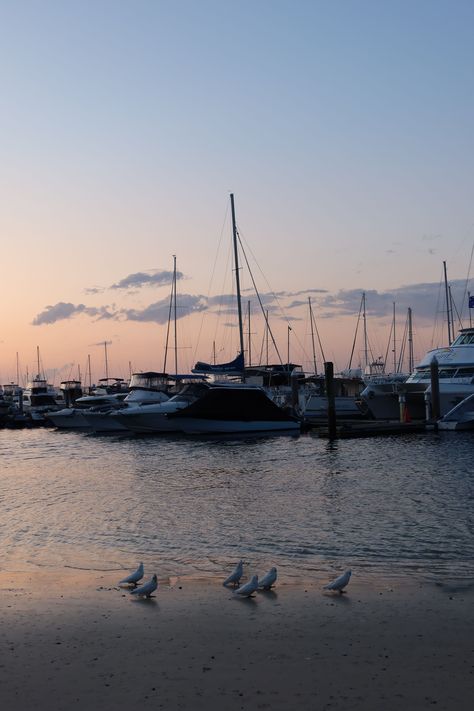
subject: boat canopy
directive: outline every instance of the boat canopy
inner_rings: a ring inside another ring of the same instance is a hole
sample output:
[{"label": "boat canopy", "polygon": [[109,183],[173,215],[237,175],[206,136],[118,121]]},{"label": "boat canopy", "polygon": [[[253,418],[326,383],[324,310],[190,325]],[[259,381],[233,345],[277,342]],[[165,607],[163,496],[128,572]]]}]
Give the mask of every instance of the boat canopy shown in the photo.
[{"label": "boat canopy", "polygon": [[214,365],[203,362],[197,362],[191,372],[194,373],[222,374],[233,375],[241,375],[244,371],[244,356],[241,351],[233,361],[227,363]]},{"label": "boat canopy", "polygon": [[264,391],[259,388],[251,387],[211,387],[200,397],[187,407],[174,413],[169,413],[168,418],[200,418],[208,420],[248,421],[294,421],[294,419],[267,397]]}]

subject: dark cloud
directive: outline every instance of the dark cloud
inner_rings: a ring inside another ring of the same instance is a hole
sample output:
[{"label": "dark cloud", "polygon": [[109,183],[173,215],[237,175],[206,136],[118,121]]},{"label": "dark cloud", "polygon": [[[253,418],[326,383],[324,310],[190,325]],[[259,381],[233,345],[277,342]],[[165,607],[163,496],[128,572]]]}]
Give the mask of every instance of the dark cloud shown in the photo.
[{"label": "dark cloud", "polygon": [[[149,272],[140,272],[131,274],[122,279],[109,287],[112,289],[124,289],[124,290],[140,288],[146,286],[160,286],[168,284],[171,284],[173,277],[173,272],[165,270],[156,270]],[[183,273],[178,271],[176,275],[177,280],[181,280],[184,276]]]},{"label": "dark cloud", "polygon": [[68,302],[59,302],[54,305],[49,305],[32,320],[32,325],[52,324],[58,321],[65,320],[80,314],[84,314],[93,317],[97,320],[114,318],[114,314],[109,311],[109,307],[105,306],[101,307],[88,307],[83,304],[75,305]]},{"label": "dark cloud", "polygon": [[[415,319],[433,322],[437,314],[445,310],[444,298],[444,284],[436,283],[420,283],[401,287],[385,292],[366,290],[366,312],[367,316],[384,317],[391,316],[393,309],[393,303],[395,303],[397,314],[411,307]],[[322,299],[318,299],[316,307],[318,317],[325,318],[357,314],[361,306],[362,290],[341,290],[335,294],[329,294]],[[455,280],[450,282],[451,291],[454,302],[460,314],[466,289],[466,280]]]},{"label": "dark cloud", "polygon": [[[161,324],[168,323],[170,302],[167,298],[151,304],[143,309],[122,309],[119,313],[120,317],[124,320],[143,322],[155,322]],[[179,294],[177,301],[177,319],[194,312],[200,312],[207,309],[205,297],[186,294]]]}]

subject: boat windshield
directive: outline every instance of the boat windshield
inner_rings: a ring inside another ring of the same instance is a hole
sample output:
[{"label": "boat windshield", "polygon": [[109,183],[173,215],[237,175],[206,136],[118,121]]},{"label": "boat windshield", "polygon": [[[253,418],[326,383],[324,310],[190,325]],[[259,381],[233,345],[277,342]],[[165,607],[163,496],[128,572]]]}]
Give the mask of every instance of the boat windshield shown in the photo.
[{"label": "boat windshield", "polygon": [[460,333],[452,344],[452,346],[465,345],[474,344],[474,330],[464,333]]}]

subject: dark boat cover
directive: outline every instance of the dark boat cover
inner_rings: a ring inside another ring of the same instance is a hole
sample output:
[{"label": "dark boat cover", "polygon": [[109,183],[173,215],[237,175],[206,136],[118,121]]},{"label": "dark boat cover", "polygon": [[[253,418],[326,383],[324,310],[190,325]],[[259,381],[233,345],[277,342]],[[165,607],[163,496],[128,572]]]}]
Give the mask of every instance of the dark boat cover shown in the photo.
[{"label": "dark boat cover", "polygon": [[223,374],[231,374],[235,375],[242,374],[244,370],[244,357],[243,353],[239,353],[237,357],[232,361],[228,363],[214,365],[202,362],[197,362],[191,372],[196,373]]},{"label": "dark boat cover", "polygon": [[246,387],[212,387],[189,406],[174,413],[169,413],[168,418],[197,418],[218,420],[239,421],[283,421],[294,422],[295,418],[289,415],[272,401],[262,389]]}]

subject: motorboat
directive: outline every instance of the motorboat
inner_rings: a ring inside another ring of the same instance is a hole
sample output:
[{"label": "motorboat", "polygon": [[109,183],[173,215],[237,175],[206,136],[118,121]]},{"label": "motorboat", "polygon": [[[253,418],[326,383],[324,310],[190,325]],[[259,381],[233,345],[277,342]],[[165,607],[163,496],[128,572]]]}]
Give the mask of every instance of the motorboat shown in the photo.
[{"label": "motorboat", "polygon": [[52,411],[59,409],[65,405],[63,394],[60,390],[58,390],[44,378],[38,374],[32,380],[27,383],[27,387],[23,391],[21,398],[21,409],[33,422],[40,423],[44,423],[46,414]]},{"label": "motorboat", "polygon": [[132,410],[139,406],[159,405],[169,400],[170,379],[167,374],[149,371],[132,374],[129,386],[129,392],[120,403],[120,408],[93,408],[80,413],[87,424],[88,428],[95,432],[114,432],[127,431],[127,427],[116,417],[111,417],[117,410],[124,411]]},{"label": "motorboat", "polygon": [[209,387],[201,396],[187,406],[167,416],[170,421],[175,423],[181,432],[188,434],[240,434],[263,433],[294,432],[300,430],[300,421],[274,403],[260,387],[237,383],[220,384],[216,383]]},{"label": "motorboat", "polygon": [[133,432],[145,434],[173,432],[182,432],[179,422],[168,417],[178,411],[187,407],[198,399],[210,386],[200,379],[195,382],[190,382],[183,387],[181,391],[164,402],[146,403],[137,403],[133,406],[130,404],[110,414],[110,419],[123,427]]},{"label": "motorboat", "polygon": [[437,425],[440,430],[474,430],[474,393],[465,398],[438,421]]},{"label": "motorboat", "polygon": [[427,411],[431,398],[431,366],[434,358],[438,364],[440,416],[444,416],[457,405],[474,392],[474,327],[462,328],[450,346],[429,350],[408,378],[403,382],[392,381],[386,382],[370,381],[360,395],[375,419],[400,419],[401,409],[407,418],[414,420],[427,418]]},{"label": "motorboat", "polygon": [[94,410],[101,413],[108,412],[120,406],[127,394],[126,392],[118,393],[108,393],[99,389],[94,394],[83,396],[79,398],[75,401],[74,407],[69,407],[54,411],[48,411],[46,415],[48,420],[55,426],[60,429],[70,429],[87,431],[91,431],[92,428],[83,415]]}]

